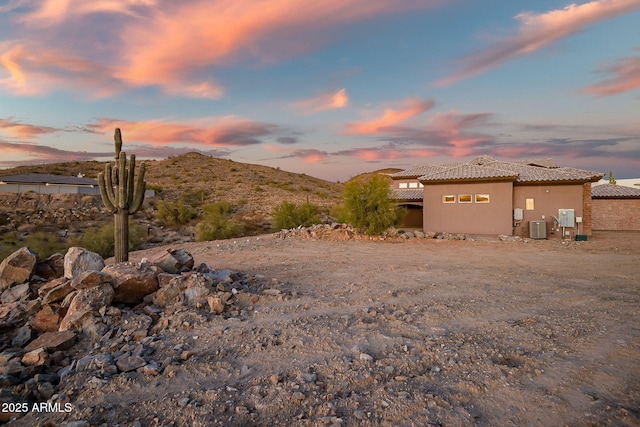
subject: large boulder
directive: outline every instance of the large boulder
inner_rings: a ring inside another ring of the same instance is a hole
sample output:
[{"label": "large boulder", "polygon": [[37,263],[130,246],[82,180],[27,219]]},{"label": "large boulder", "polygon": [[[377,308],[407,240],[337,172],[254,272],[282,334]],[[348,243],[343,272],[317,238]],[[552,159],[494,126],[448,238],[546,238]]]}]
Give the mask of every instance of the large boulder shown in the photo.
[{"label": "large boulder", "polygon": [[69,307],[65,316],[61,321],[59,331],[74,330],[80,330],[84,329],[85,324],[93,322],[93,317],[98,314],[102,308],[110,306],[113,300],[114,294],[114,290],[110,283],[105,283],[96,286],[79,290],[73,299]]},{"label": "large boulder", "polygon": [[64,256],[59,253],[55,253],[43,261],[37,262],[35,274],[42,278],[46,280],[52,280],[64,276]]},{"label": "large boulder", "polygon": [[32,251],[27,247],[23,247],[10,255],[0,263],[0,292],[14,285],[24,283],[28,281],[30,277],[34,274],[37,261],[37,254]]},{"label": "large boulder", "polygon": [[85,271],[94,270],[99,271],[103,269],[105,265],[104,260],[100,255],[80,247],[71,247],[67,252],[64,258],[64,277],[71,279]]},{"label": "large boulder", "polygon": [[157,291],[159,287],[157,276],[158,272],[157,268],[145,265],[135,265],[128,263],[119,263],[104,267],[102,272],[111,276],[111,283],[115,291],[113,302],[132,304],[142,302],[144,297]]}]

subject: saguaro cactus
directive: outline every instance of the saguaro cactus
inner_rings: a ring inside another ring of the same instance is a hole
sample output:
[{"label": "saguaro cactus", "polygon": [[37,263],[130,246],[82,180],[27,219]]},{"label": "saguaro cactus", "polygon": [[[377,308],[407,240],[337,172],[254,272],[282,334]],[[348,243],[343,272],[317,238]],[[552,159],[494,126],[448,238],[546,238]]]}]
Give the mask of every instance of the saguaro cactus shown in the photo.
[{"label": "saguaro cactus", "polygon": [[121,131],[118,127],[115,131],[116,162],[114,166],[110,163],[105,165],[105,173],[98,173],[98,181],[103,203],[106,209],[114,215],[114,254],[116,262],[128,262],[128,244],[129,236],[128,217],[140,209],[144,200],[146,185],[144,180],[145,168],[145,162],[141,163],[137,180],[135,180],[135,155],[131,155],[128,168],[125,152],[121,151],[122,143]]}]

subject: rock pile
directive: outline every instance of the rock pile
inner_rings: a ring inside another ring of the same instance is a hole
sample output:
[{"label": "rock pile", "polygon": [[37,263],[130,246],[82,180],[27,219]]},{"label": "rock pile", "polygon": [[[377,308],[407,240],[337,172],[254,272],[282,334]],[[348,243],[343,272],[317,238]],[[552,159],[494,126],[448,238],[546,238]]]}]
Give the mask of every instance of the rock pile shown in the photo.
[{"label": "rock pile", "polygon": [[[126,263],[107,265],[100,255],[78,247],[70,248],[66,255],[58,254],[39,262],[36,254],[25,247],[6,258],[0,265],[0,403],[35,403],[54,400],[64,406],[65,393],[56,393],[56,386],[64,376],[80,371],[95,370],[101,374],[94,380],[139,370],[150,375],[157,375],[174,362],[173,358],[157,360],[153,357],[155,343],[164,329],[175,327],[176,322],[183,326],[186,321],[179,316],[180,311],[200,312],[210,316],[237,316],[241,313],[235,301],[256,287],[256,278],[246,278],[230,270],[216,270],[205,264],[195,266],[192,255],[183,249],[163,250],[151,259],[145,259],[136,264]],[[102,349],[98,354],[72,354],[78,342],[84,342],[83,348]],[[20,414],[3,412],[0,416],[0,423]],[[185,361],[190,356],[183,351],[179,356]],[[247,299],[257,302],[258,296]]]},{"label": "rock pile", "polygon": [[[357,229],[345,223],[333,223],[329,224],[317,224],[307,227],[300,226],[296,228],[281,230],[278,235],[281,239],[292,238],[322,239],[325,240],[371,240],[375,237],[362,233]],[[391,228],[375,238],[380,240],[399,239],[407,240],[412,238],[423,239],[465,240],[474,240],[469,235],[457,233],[451,233],[445,232],[439,233],[431,231],[425,232],[418,230],[407,230]]]}]

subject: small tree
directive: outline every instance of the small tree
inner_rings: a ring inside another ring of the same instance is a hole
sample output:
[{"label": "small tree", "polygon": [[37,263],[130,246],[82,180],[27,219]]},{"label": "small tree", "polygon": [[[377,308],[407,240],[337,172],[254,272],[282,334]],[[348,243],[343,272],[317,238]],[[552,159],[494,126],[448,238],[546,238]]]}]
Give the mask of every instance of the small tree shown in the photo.
[{"label": "small tree", "polygon": [[401,217],[400,211],[394,204],[391,197],[391,190],[385,178],[379,175],[375,175],[369,182],[362,182],[353,180],[345,184],[343,195],[344,211],[343,211],[346,221],[355,227],[369,234],[379,234],[399,221]]},{"label": "small tree", "polygon": [[244,225],[231,218],[233,207],[230,202],[217,202],[219,203],[209,204],[203,207],[204,212],[202,221],[196,225],[196,241],[207,241],[232,238],[242,236],[244,231]]},{"label": "small tree", "polygon": [[617,184],[617,183],[614,177],[613,178],[613,173],[614,172],[610,171],[609,178],[609,184],[615,184],[613,185]]},{"label": "small tree", "polygon": [[293,203],[286,201],[284,201],[274,209],[273,217],[274,221],[274,227],[277,229],[288,229],[296,227],[300,225],[306,227],[320,222],[319,209],[318,207],[308,202],[306,202],[300,206],[298,206]]}]

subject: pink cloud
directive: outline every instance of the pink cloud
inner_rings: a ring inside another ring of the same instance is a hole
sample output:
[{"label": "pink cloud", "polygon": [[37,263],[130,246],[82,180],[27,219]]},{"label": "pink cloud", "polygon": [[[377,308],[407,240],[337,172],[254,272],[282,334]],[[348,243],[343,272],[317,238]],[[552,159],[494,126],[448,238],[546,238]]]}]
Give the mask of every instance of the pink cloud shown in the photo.
[{"label": "pink cloud", "polygon": [[[339,38],[341,30],[352,24],[381,16],[428,8],[439,4],[442,0],[405,0],[401,4],[388,0],[331,0],[301,4],[300,0],[236,0],[232,2],[201,0],[164,1],[156,0],[43,0],[17,0],[1,9],[12,13],[13,22],[24,26],[15,28],[13,41],[10,46],[0,46],[1,64],[11,77],[0,82],[15,94],[32,95],[59,89],[92,89],[106,96],[126,87],[144,87],[155,86],[173,95],[216,99],[224,96],[224,90],[214,77],[216,70],[246,60],[264,64],[287,59],[325,45]],[[338,93],[331,105],[336,107],[347,101],[343,93]],[[60,64],[69,63],[74,66],[67,69]],[[104,24],[96,25],[97,18]],[[80,33],[87,37],[75,37]]]},{"label": "pink cloud", "polygon": [[264,148],[270,151],[278,153],[285,153],[285,155],[281,156],[282,159],[287,158],[296,158],[301,160],[306,163],[317,163],[324,160],[329,156],[326,152],[315,149],[291,149],[283,147],[279,147],[270,145],[265,145]]},{"label": "pink cloud", "polygon": [[394,109],[390,108],[384,110],[383,116],[367,121],[359,122],[347,124],[344,134],[349,135],[360,135],[386,133],[385,128],[397,125],[407,120],[432,108],[435,103],[431,100],[421,100],[417,98],[410,98],[402,102],[399,108]]},{"label": "pink cloud", "polygon": [[216,120],[202,120],[194,122],[183,122],[179,123],[161,120],[139,121],[130,121],[103,119],[88,127],[105,132],[110,132],[118,126],[122,129],[124,139],[142,143],[165,144],[191,144],[211,146],[245,146],[261,143],[260,138],[272,135],[277,129],[276,125],[231,117],[227,117]]},{"label": "pink cloud", "polygon": [[109,67],[77,57],[58,49],[41,46],[37,44],[30,45],[20,44],[10,45],[6,43],[0,46],[0,50],[6,50],[0,56],[0,64],[10,76],[0,79],[0,86],[4,86],[9,92],[18,95],[34,95],[46,92],[51,90],[84,88],[85,90],[90,89],[95,96],[104,96],[119,90],[119,83],[109,76]]},{"label": "pink cloud", "polygon": [[45,134],[52,134],[58,132],[58,129],[52,127],[27,124],[21,123],[10,118],[4,119],[0,118],[0,130],[4,130],[16,137],[22,139],[29,139]]},{"label": "pink cloud", "polygon": [[616,94],[640,88],[640,56],[623,58],[617,61],[612,65],[606,67],[605,70],[613,75],[609,79],[584,89],[583,92],[603,96]]},{"label": "pink cloud", "polygon": [[596,0],[580,5],[572,4],[564,8],[538,14],[531,12],[524,12],[515,17],[521,23],[516,35],[502,40],[485,49],[462,58],[460,70],[438,82],[439,85],[447,85],[484,72],[516,57],[530,54],[555,42],[578,32],[589,25],[627,13],[640,8],[640,3],[636,0]]},{"label": "pink cloud", "polygon": [[293,107],[306,113],[310,113],[333,109],[337,109],[346,107],[349,101],[349,98],[345,88],[343,88],[334,93],[322,94],[313,98],[300,101],[295,103]]}]

